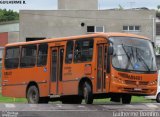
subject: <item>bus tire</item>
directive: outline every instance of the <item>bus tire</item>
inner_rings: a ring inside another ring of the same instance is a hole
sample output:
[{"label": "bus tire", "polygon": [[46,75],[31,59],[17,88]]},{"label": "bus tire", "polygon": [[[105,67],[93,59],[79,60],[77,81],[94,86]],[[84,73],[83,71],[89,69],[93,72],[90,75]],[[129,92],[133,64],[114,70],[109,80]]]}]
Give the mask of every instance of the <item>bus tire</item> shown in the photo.
[{"label": "bus tire", "polygon": [[158,93],[156,97],[156,102],[159,103],[160,103],[160,93]]},{"label": "bus tire", "polygon": [[122,95],[122,104],[130,104],[131,102],[131,100],[132,96],[127,94],[123,94],[125,95]]},{"label": "bus tire", "polygon": [[29,87],[27,93],[27,97],[28,103],[34,104],[38,104],[39,102],[39,98],[40,100],[39,96],[39,92],[37,87],[33,85]]},{"label": "bus tire", "polygon": [[91,86],[86,82],[85,81],[83,88],[83,96],[86,104],[92,104],[93,102],[93,96]]}]

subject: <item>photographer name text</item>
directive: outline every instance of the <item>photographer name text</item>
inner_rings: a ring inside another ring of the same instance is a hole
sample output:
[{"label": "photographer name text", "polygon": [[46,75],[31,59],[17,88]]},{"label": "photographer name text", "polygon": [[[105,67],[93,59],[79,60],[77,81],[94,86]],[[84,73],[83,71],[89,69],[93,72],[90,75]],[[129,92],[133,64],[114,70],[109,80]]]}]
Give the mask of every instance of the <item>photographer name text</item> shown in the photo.
[{"label": "photographer name text", "polygon": [[24,0],[0,0],[0,4],[26,4],[26,1]]}]

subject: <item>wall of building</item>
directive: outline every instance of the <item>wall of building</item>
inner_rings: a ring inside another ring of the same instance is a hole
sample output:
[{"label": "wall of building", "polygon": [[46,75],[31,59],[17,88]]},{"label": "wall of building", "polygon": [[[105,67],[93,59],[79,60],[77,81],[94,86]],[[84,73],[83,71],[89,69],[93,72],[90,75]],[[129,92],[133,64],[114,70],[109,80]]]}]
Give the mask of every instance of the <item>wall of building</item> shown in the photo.
[{"label": "wall of building", "polygon": [[[59,10],[47,11],[27,10],[22,10],[24,11],[20,11],[20,41],[26,41],[27,36],[28,37],[46,37],[44,38],[61,37],[67,36],[78,35],[87,34],[87,26],[104,26],[105,30],[105,32],[126,32],[128,33],[128,31],[123,31],[123,26],[126,25],[140,25],[140,31],[136,31],[130,32],[129,33],[133,33],[149,37],[151,39],[156,36],[155,35],[155,19],[154,21],[155,15],[155,11],[151,10]],[[81,27],[81,23],[83,23],[86,25],[82,26]]]},{"label": "wall of building", "polygon": [[58,0],[58,9],[61,10],[98,10],[98,0]]},{"label": "wall of building", "polygon": [[12,21],[14,22],[10,22],[0,23],[0,32],[6,32],[19,31],[19,22],[17,21]]},{"label": "wall of building", "polygon": [[8,35],[8,43],[12,43],[19,42],[19,32],[9,32]]},{"label": "wall of building", "polygon": [[1,64],[1,60],[3,56],[3,51],[4,47],[6,44],[11,43],[18,42],[19,40],[19,32],[3,32],[5,33],[0,33],[0,62]]},{"label": "wall of building", "polygon": [[0,47],[2,47],[6,44],[8,43],[8,32],[3,32],[5,33],[0,33]]}]

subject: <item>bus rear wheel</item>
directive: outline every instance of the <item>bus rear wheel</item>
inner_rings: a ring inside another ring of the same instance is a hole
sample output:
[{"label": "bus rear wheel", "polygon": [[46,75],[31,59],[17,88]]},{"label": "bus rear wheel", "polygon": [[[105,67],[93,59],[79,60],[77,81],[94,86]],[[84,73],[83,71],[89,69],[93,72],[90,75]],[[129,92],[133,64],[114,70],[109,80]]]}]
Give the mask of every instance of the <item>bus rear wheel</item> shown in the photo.
[{"label": "bus rear wheel", "polygon": [[37,87],[35,86],[30,86],[27,92],[27,97],[28,103],[35,104],[39,103],[39,92]]},{"label": "bus rear wheel", "polygon": [[131,98],[132,96],[127,94],[123,94],[125,95],[122,95],[122,104],[130,104],[131,102]]},{"label": "bus rear wheel", "polygon": [[85,81],[83,88],[83,96],[86,104],[92,104],[93,102],[93,96],[91,86],[86,82]]},{"label": "bus rear wheel", "polygon": [[156,102],[159,103],[160,103],[160,93],[158,93],[156,97]]}]

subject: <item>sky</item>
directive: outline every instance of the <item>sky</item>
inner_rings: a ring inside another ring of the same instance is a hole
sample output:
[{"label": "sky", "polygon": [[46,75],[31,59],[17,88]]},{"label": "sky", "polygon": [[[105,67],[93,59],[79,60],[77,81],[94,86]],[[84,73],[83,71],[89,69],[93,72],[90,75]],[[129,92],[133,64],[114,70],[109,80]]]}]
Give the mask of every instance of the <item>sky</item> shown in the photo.
[{"label": "sky", "polygon": [[[131,8],[146,7],[152,9],[157,9],[157,5],[160,5],[160,0],[99,0],[99,9],[107,9],[118,8],[119,4],[120,5],[124,8],[126,9]],[[56,10],[57,8],[57,0],[25,0],[26,4],[0,4],[0,9],[5,9],[3,8],[10,9],[16,11],[27,9],[32,10]],[[0,0],[1,1],[19,1],[17,0]]]}]

